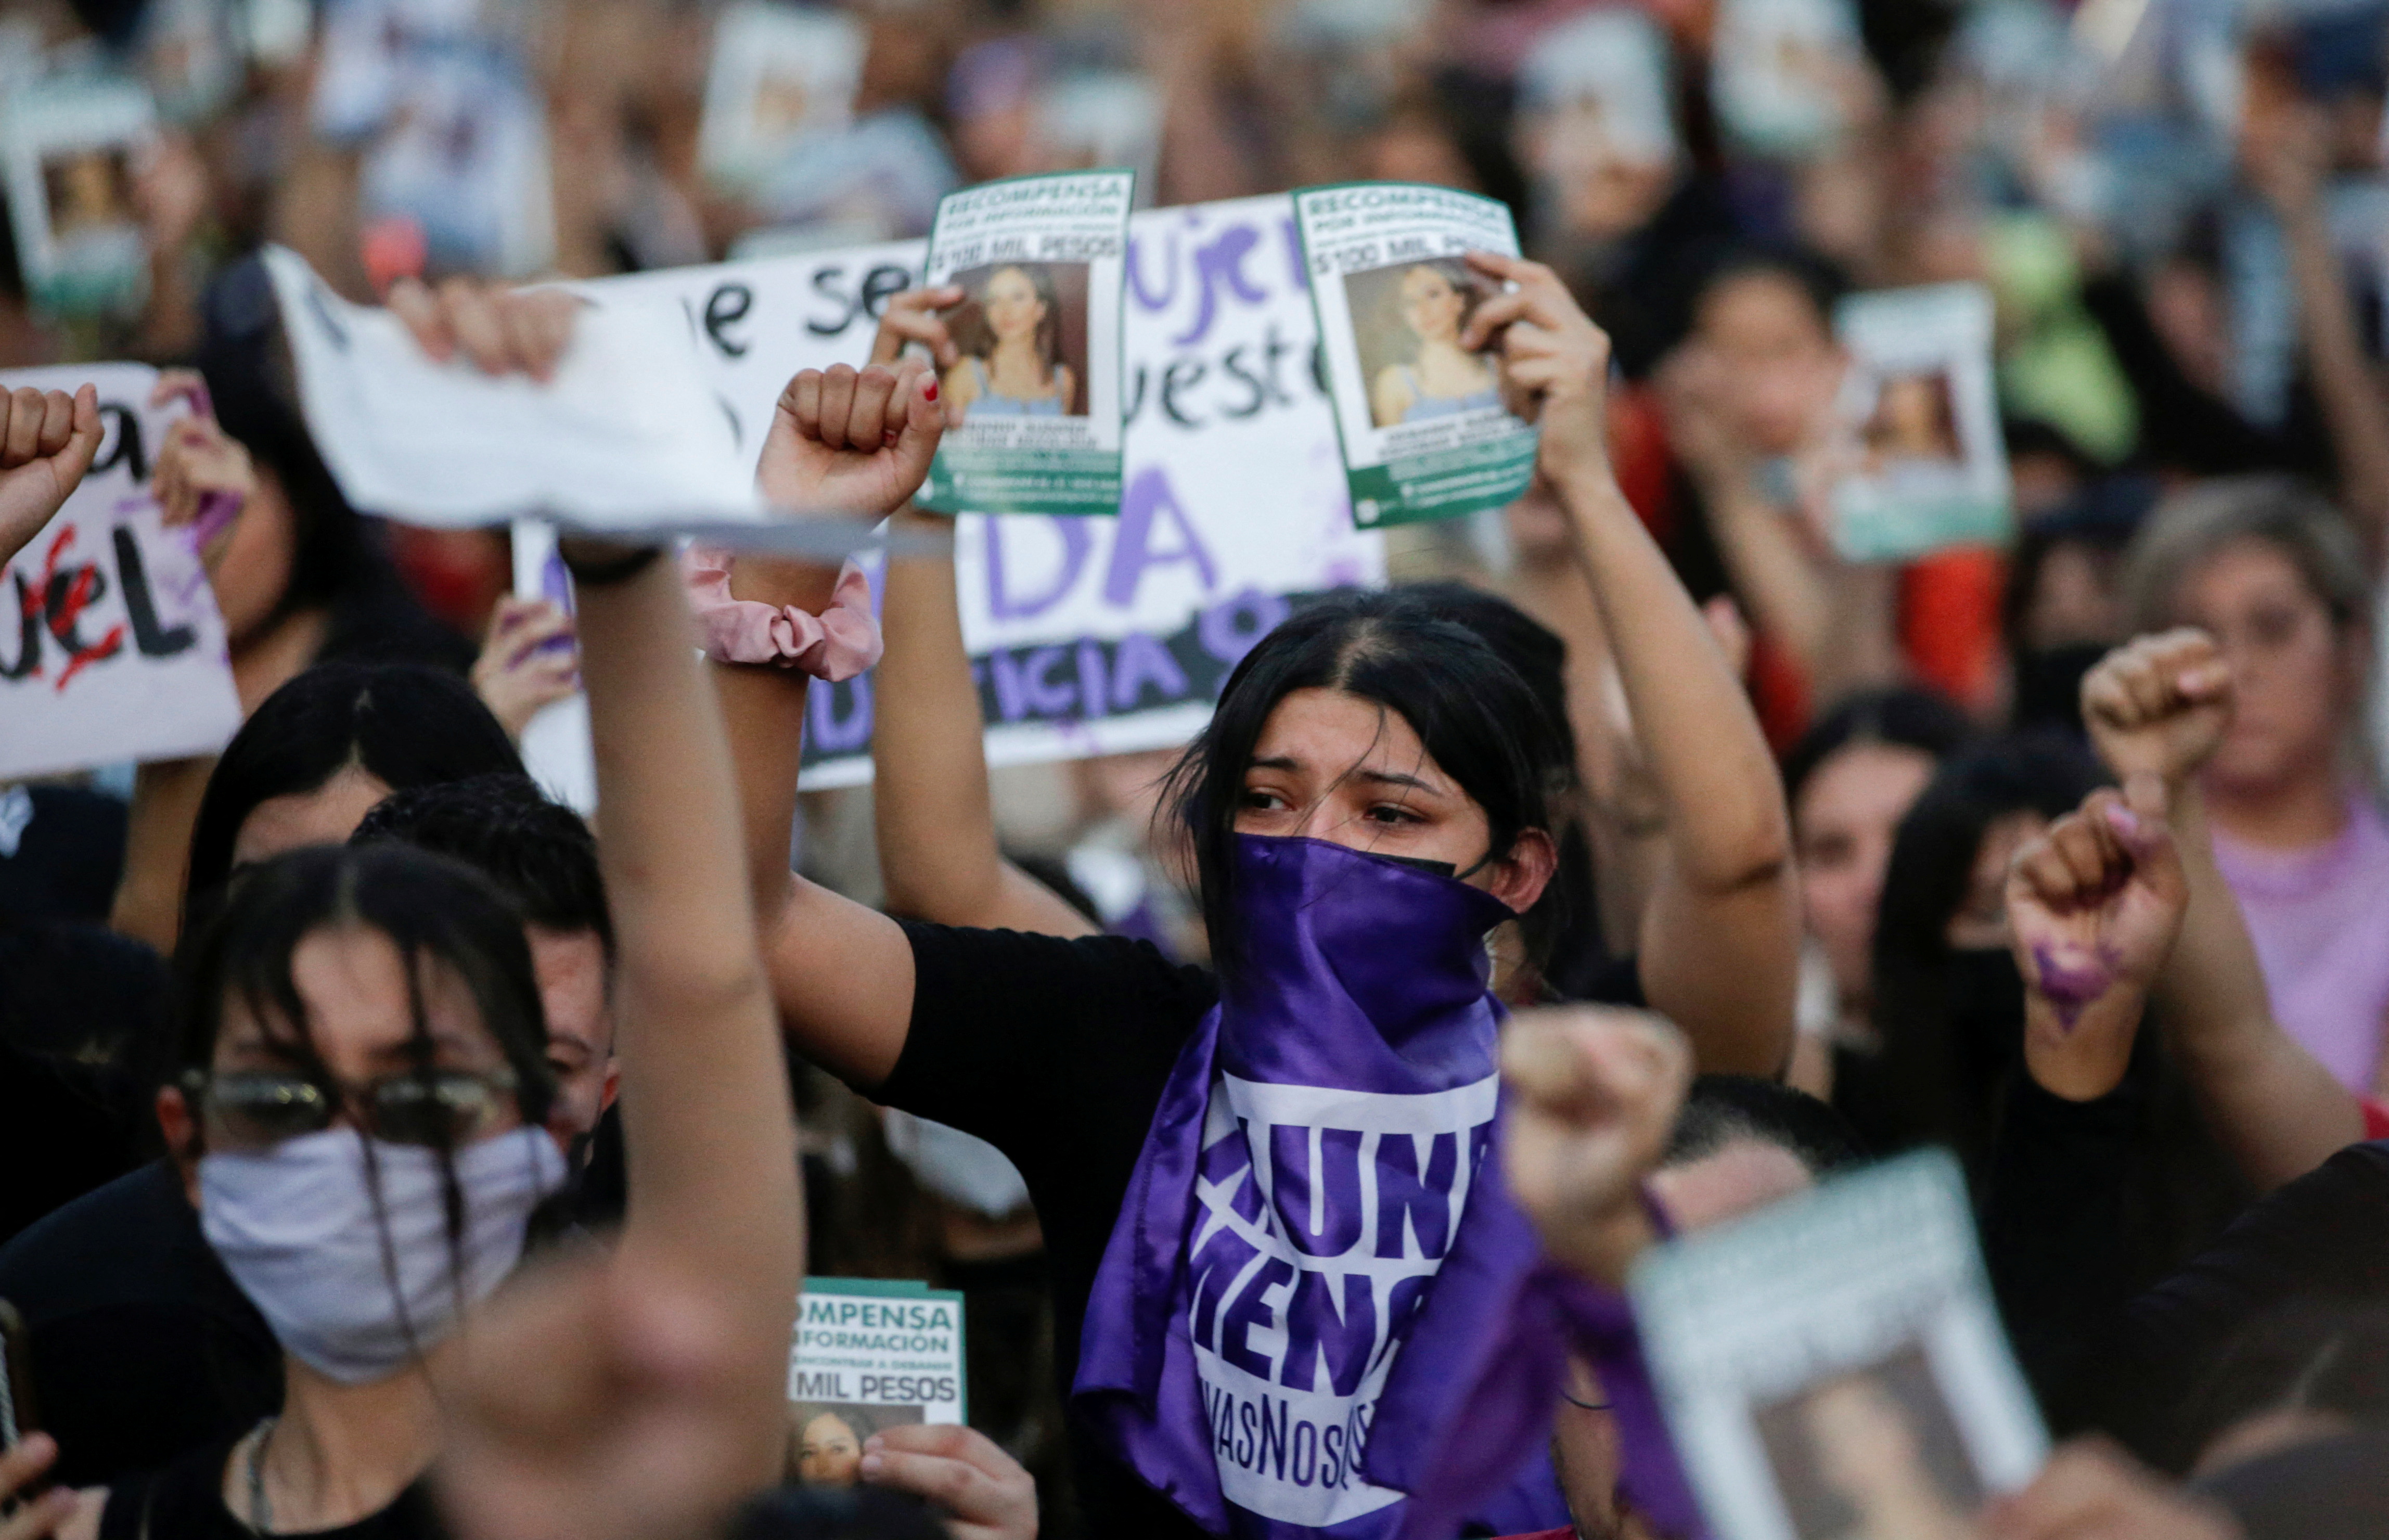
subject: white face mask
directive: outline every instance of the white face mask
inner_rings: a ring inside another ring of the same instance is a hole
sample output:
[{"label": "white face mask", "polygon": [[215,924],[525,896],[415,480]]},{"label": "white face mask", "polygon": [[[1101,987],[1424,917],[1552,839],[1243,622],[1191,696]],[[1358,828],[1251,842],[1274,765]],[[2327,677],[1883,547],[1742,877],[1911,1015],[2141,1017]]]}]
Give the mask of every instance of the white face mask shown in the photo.
[{"label": "white face mask", "polygon": [[564,1159],[544,1129],[528,1125],[460,1148],[451,1157],[464,1213],[452,1252],[441,1150],[367,1139],[352,1128],[334,1127],[257,1149],[210,1153],[199,1160],[200,1217],[206,1238],[243,1292],[257,1305],[285,1350],[334,1380],[356,1384],[388,1377],[448,1334],[461,1307],[484,1300],[517,1264],[530,1213],[567,1178]]}]

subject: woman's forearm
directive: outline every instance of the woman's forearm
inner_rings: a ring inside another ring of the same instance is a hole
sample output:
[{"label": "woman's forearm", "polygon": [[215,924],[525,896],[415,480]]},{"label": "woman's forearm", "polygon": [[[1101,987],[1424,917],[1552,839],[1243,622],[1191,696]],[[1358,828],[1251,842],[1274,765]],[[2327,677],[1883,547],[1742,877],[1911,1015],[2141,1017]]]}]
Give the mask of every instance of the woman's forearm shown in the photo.
[{"label": "woman's forearm", "polygon": [[2182,1059],[2203,1103],[2251,1180],[2267,1190],[2310,1170],[2338,1149],[2364,1136],[2358,1102],[2314,1057],[2281,1030],[2272,1013],[2260,963],[2235,899],[2215,861],[2202,801],[2193,785],[2175,793],[2172,821],[2191,895],[2181,931],[2158,978],[2155,994],[2167,1043]]},{"label": "woman's forearm", "polygon": [[2319,201],[2284,217],[2284,231],[2312,383],[2330,432],[2345,503],[2358,517],[2358,529],[2377,555],[2389,548],[2389,416],[2361,347],[2357,321]]},{"label": "woman's forearm", "polygon": [[1731,891],[1779,876],[1789,862],[1788,820],[1774,764],[1743,686],[1729,671],[1704,618],[1613,480],[1604,477],[1560,489],[1572,521],[1581,562],[1599,606],[1643,757],[1668,813],[1686,879],[1700,887]]},{"label": "woman's forearm", "polygon": [[[713,683],[729,744],[738,794],[745,865],[753,911],[761,930],[768,933],[787,897],[796,802],[810,676],[799,670],[767,665],[714,662],[704,669]],[[741,556],[731,568],[731,592],[734,598],[818,612],[831,602],[837,571],[811,563],[748,555]]]},{"label": "woman's forearm", "polygon": [[[913,988],[911,953],[902,932],[888,918],[793,874],[789,863],[809,679],[800,670],[717,662],[705,665],[720,707],[737,792],[740,841],[752,913],[776,1016],[791,1043],[807,1057],[859,1086],[875,1087],[892,1072],[909,1030]],[[836,575],[805,564],[745,558],[733,569],[734,596],[768,603],[825,603]]]},{"label": "woman's forearm", "polygon": [[1067,936],[1089,933],[1092,928],[1078,912],[1002,858],[985,757],[980,706],[962,634],[952,555],[893,558],[888,562],[882,605],[886,647],[875,678],[873,737],[875,831],[888,910],[895,914],[956,926],[1012,929]]},{"label": "woman's forearm", "polygon": [[793,1115],[744,871],[739,800],[721,710],[688,644],[691,625],[677,564],[665,557],[627,580],[581,585],[579,607],[598,791],[599,853],[617,939],[616,998],[630,1196],[623,1247],[708,1277],[715,1293],[764,1328],[785,1332],[803,1262]]},{"label": "woman's forearm", "polygon": [[1703,1068],[1769,1074],[1779,1072],[1791,1041],[1798,920],[1791,876],[1789,827],[1779,776],[1744,688],[1730,672],[1696,606],[1605,469],[1559,487],[1608,636],[1644,761],[1666,812],[1667,853],[1642,930],[1643,983],[1654,1007],[1676,1017],[1698,1046]]},{"label": "woman's forearm", "polygon": [[1790,515],[1739,483],[1710,479],[1703,482],[1702,493],[1719,555],[1736,594],[1746,602],[1757,629],[1787,648],[1812,680],[1828,665],[1833,633],[1833,597],[1820,578]]},{"label": "woman's forearm", "polygon": [[110,928],[171,955],[178,940],[193,828],[215,760],[210,757],[145,764],[137,770],[128,822],[124,864],[110,911]]}]

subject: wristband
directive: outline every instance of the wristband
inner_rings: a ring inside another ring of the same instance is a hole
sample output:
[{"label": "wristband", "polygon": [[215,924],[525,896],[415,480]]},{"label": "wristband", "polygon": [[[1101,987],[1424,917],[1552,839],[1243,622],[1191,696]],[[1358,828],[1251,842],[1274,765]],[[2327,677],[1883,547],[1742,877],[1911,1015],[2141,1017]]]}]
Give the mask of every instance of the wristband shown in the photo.
[{"label": "wristband", "polygon": [[734,555],[725,549],[692,544],[683,556],[683,573],[707,656],[717,662],[792,668],[831,683],[851,679],[876,664],[884,648],[867,577],[852,559],[843,563],[829,604],[816,616],[794,606],[781,607],[733,597],[729,588]]}]

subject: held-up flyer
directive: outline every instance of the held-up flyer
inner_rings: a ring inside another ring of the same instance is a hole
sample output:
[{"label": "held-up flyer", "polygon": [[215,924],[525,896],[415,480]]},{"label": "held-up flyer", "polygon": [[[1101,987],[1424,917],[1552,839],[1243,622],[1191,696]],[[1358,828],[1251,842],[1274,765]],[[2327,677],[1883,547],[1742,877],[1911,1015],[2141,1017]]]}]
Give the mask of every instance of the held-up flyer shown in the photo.
[{"label": "held-up flyer", "polygon": [[135,199],[134,159],[156,130],[156,111],[147,90],[136,81],[114,77],[61,75],[11,86],[0,96],[0,161],[16,252],[28,289],[45,308],[58,313],[132,312],[147,293],[147,250]]},{"label": "held-up flyer", "polygon": [[1934,1149],[1880,1164],[1737,1222],[1671,1242],[1645,1258],[1629,1282],[1635,1315],[1672,1435],[1717,1540],[1834,1540],[1852,1534],[1968,1534],[1986,1498],[2027,1483],[2047,1456],[2046,1432],[2002,1331],[1977,1249],[1963,1178],[1954,1157]]},{"label": "held-up flyer", "polygon": [[916,1280],[807,1278],[800,1297],[788,1373],[790,1464],[802,1485],[841,1487],[855,1485],[863,1440],[888,1427],[905,1424],[955,1424],[966,1420],[964,1300],[959,1292],[930,1290]]},{"label": "held-up flyer", "polygon": [[1833,545],[1850,561],[1903,560],[1950,545],[2006,543],[2012,529],[2010,475],[1998,421],[1992,359],[1993,301],[1978,284],[1960,283],[1853,295],[1836,310],[1836,332],[1851,361],[1836,405],[1839,437],[1832,505]]},{"label": "held-up flyer", "polygon": [[1506,505],[1523,493],[1531,476],[1539,434],[1503,405],[1497,359],[1462,348],[1460,339],[1475,309],[1497,286],[1462,260],[1473,249],[1516,256],[1520,250],[1508,210],[1496,200],[1439,187],[1401,184],[1359,184],[1301,190],[1294,199],[1357,524],[1370,526],[1454,517]]},{"label": "held-up flyer", "polygon": [[117,763],[177,758],[215,751],[236,731],[242,717],[228,659],[224,625],[188,533],[165,529],[148,486],[166,428],[185,408],[149,405],[158,372],[141,364],[101,364],[0,373],[0,388],[74,391],[88,380],[97,389],[105,435],[91,469],[66,505],[0,574],[6,621],[0,621],[0,781]]},{"label": "held-up flyer", "polygon": [[941,199],[928,245],[926,282],[963,288],[965,297],[944,315],[961,354],[940,380],[946,398],[961,414],[960,425],[946,434],[918,502],[939,512],[1113,514],[1120,500],[1122,300],[1133,173],[1107,170],[1016,178],[976,186]]}]

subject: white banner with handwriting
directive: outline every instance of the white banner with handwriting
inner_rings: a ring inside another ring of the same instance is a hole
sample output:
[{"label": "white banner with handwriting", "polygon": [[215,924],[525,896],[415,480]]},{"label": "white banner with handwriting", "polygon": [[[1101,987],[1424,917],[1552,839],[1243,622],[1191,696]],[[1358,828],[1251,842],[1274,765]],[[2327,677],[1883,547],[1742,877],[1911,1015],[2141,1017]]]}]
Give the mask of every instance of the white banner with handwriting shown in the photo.
[{"label": "white banner with handwriting", "polygon": [[[1335,588],[1384,583],[1382,537],[1353,528],[1328,398],[1316,369],[1315,328],[1287,198],[1279,195],[1136,213],[1127,262],[1124,489],[1118,517],[965,516],[956,521],[956,556],[964,632],[979,687],[990,764],[1020,764],[1177,746],[1202,726],[1233,664],[1296,605]],[[887,300],[916,281],[924,246],[916,241],[634,276],[589,285],[610,295],[651,294],[676,306],[705,341],[710,379],[748,465],[759,451],[783,385],[798,369],[863,362]],[[872,677],[811,690],[804,784],[813,789],[868,779]]]},{"label": "white banner with handwriting", "polygon": [[142,364],[101,364],[0,372],[0,389],[75,390],[87,380],[97,387],[106,434],[92,469],[63,507],[7,567],[0,587],[10,602],[0,610],[0,781],[123,762],[167,759],[213,752],[226,742],[241,722],[221,615],[187,534],[162,529],[149,478],[167,427],[185,407],[148,405],[158,373]]}]

